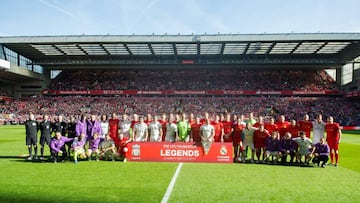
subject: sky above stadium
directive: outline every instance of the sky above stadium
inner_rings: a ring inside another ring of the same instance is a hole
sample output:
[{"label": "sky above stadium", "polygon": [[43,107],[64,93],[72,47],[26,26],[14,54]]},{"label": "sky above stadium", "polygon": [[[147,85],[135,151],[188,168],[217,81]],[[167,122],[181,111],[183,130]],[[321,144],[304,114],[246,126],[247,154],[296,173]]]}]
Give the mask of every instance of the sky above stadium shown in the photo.
[{"label": "sky above stadium", "polygon": [[32,36],[55,35],[133,35],[148,35],[179,34],[183,35],[198,34],[248,34],[271,33],[306,33],[329,32],[360,32],[359,12],[360,0],[300,0],[296,1],[288,0],[166,0],[0,0],[1,9],[0,16],[0,36]]}]

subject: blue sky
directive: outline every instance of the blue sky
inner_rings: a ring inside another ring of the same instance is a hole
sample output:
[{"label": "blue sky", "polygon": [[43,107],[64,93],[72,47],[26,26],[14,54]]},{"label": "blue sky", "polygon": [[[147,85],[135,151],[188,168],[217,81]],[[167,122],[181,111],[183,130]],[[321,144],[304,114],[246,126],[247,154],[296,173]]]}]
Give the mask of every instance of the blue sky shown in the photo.
[{"label": "blue sky", "polygon": [[85,34],[90,35],[129,35],[134,34],[138,35],[165,34],[180,34],[185,35],[192,34],[215,34],[219,33],[226,34],[233,33],[249,34],[264,33],[288,33],[293,32],[297,33],[336,32],[360,32],[360,19],[359,15],[360,1],[356,0],[0,0],[1,9],[0,16],[0,36],[77,35]]}]

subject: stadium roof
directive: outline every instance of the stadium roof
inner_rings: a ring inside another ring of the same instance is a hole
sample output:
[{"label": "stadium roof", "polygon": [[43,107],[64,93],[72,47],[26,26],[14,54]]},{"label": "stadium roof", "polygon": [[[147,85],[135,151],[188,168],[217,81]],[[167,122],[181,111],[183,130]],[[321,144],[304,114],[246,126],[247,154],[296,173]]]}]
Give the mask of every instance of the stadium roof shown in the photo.
[{"label": "stadium roof", "polygon": [[360,33],[289,33],[287,34],[229,34],[207,35],[151,35],[141,36],[137,35],[119,36],[108,35],[98,36],[35,36],[13,37],[0,37],[0,44],[31,60],[33,65],[41,65],[50,69],[87,68],[95,66],[112,67],[141,67],[169,65],[206,66],[215,65],[219,66],[254,67],[274,67],[329,68],[339,67],[360,55]]}]

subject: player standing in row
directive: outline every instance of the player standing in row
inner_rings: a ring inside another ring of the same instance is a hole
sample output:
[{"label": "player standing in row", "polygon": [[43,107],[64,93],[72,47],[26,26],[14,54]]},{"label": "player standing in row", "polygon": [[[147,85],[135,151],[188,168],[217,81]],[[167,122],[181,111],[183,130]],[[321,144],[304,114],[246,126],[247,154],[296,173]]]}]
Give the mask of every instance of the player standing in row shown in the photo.
[{"label": "player standing in row", "polygon": [[341,138],[342,133],[340,128],[339,124],[334,122],[334,120],[332,116],[328,116],[328,121],[325,128],[327,136],[326,135],[326,140],[329,146],[330,150],[330,154],[331,164],[334,164],[334,155],[335,157],[335,166],[338,166],[339,156],[339,145]]},{"label": "player standing in row", "polygon": [[59,132],[63,135],[61,136],[66,136],[67,127],[67,123],[63,120],[63,116],[62,115],[58,115],[60,116],[57,116],[54,123],[53,124],[52,130],[54,133]]},{"label": "player standing in row", "polygon": [[261,156],[263,161],[265,158],[265,149],[266,145],[265,143],[268,137],[270,137],[270,135],[268,131],[264,128],[264,124],[260,124],[258,129],[254,131],[254,145],[256,152],[257,161],[258,163],[261,159],[260,158]]},{"label": "player standing in row", "polygon": [[282,139],[287,131],[287,127],[288,128],[290,124],[289,122],[285,120],[285,116],[284,115],[280,115],[279,120],[279,121],[275,123],[277,125],[279,134],[279,139]]},{"label": "player standing in row", "polygon": [[100,132],[99,136],[102,142],[105,138],[106,134],[110,133],[109,132],[109,123],[106,115],[105,114],[101,116],[100,122],[101,134]]},{"label": "player standing in row", "polygon": [[[25,123],[26,139],[26,144],[28,148],[29,155],[28,160],[37,159],[37,137],[38,125],[36,120],[34,114],[30,113],[29,116],[29,121],[28,119]],[[34,155],[32,155],[32,147],[34,150]]]},{"label": "player standing in row", "polygon": [[47,115],[43,115],[43,120],[39,125],[40,135],[41,133],[40,140],[40,146],[41,144],[40,153],[41,151],[40,159],[43,160],[44,158],[44,148],[45,144],[49,146],[49,150],[50,149],[51,139],[51,124],[49,120],[49,116]]},{"label": "player standing in row", "polygon": [[203,146],[204,154],[207,155],[210,149],[212,142],[214,142],[215,130],[213,124],[212,126],[210,122],[210,118],[206,118],[208,119],[205,119],[205,124],[203,124],[200,128],[200,134],[202,146]]},{"label": "player standing in row", "polygon": [[245,161],[247,156],[247,152],[249,149],[250,147],[251,153],[251,163],[255,162],[254,161],[255,154],[254,137],[254,133],[256,129],[252,127],[252,126],[251,122],[247,122],[245,127],[242,132],[243,134],[243,143],[244,149],[242,153],[243,157],[243,159],[241,160]]},{"label": "player standing in row", "polygon": [[141,115],[139,118],[139,123],[136,123],[134,126],[132,138],[133,141],[139,141],[144,142],[148,140],[148,126],[145,124],[144,119]]},{"label": "player standing in row", "polygon": [[149,130],[150,138],[150,142],[161,142],[162,140],[162,135],[163,137],[162,130],[162,126],[160,122],[158,121],[158,117],[159,116],[155,115],[153,120],[150,122],[148,126]]},{"label": "player standing in row", "polygon": [[309,115],[307,114],[305,114],[303,118],[303,120],[298,121],[299,130],[305,132],[307,138],[310,138],[312,128],[313,128],[312,122],[309,119]]},{"label": "player standing in row", "polygon": [[223,142],[223,135],[224,133],[223,128],[223,124],[224,123],[220,122],[220,117],[219,115],[215,115],[215,117],[214,121],[210,124],[214,126],[215,131],[214,142]]},{"label": "player standing in row", "polygon": [[174,117],[170,115],[169,116],[168,121],[166,125],[166,131],[165,142],[175,142],[175,140],[177,136],[177,126],[174,122]]},{"label": "player standing in row", "polygon": [[313,143],[315,144],[319,143],[321,138],[324,138],[325,127],[326,123],[322,121],[322,115],[320,114],[318,114],[315,121],[312,122],[313,130]]},{"label": "player standing in row", "polygon": [[243,150],[243,133],[242,133],[244,126],[243,122],[241,118],[242,117],[238,117],[236,123],[232,125],[234,130],[232,138],[233,142],[234,152],[234,156],[235,160],[239,159],[241,157],[241,153]]},{"label": "player standing in row", "polygon": [[190,130],[191,130],[189,122],[186,119],[186,115],[187,114],[183,113],[180,115],[180,119],[177,124],[177,128],[178,132],[177,137],[177,141],[184,142],[189,142],[190,140]]},{"label": "player standing in row", "polygon": [[191,141],[196,143],[200,143],[201,141],[200,133],[200,129],[201,125],[202,125],[200,121],[200,117],[197,116],[195,119],[195,123],[191,125]]},{"label": "player standing in row", "polygon": [[233,136],[232,135],[234,130],[233,127],[233,125],[231,120],[231,116],[228,112],[228,114],[226,114],[225,119],[222,123],[223,123],[223,138],[224,142],[232,142],[233,138],[232,140]]},{"label": "player standing in row", "polygon": [[87,130],[87,123],[86,119],[87,120],[85,115],[83,113],[80,117],[80,121],[79,119],[78,122],[77,121],[75,132],[76,130],[76,135],[78,138],[81,134],[85,134],[86,136]]},{"label": "player standing in row", "polygon": [[115,143],[118,143],[119,141],[119,124],[120,122],[118,118],[116,113],[112,113],[112,115],[110,119],[109,120],[109,135]]},{"label": "player standing in row", "polygon": [[[71,116],[70,119],[70,121],[67,126],[67,137],[70,138],[76,138],[76,124],[77,126],[76,120],[74,116]],[[67,143],[68,147],[68,156],[69,158],[72,150],[72,143]]]},{"label": "player standing in row", "polygon": [[87,138],[88,140],[92,140],[94,135],[94,133],[101,134],[101,128],[100,123],[97,119],[96,114],[95,116],[94,114],[90,116],[90,120],[87,120]]}]

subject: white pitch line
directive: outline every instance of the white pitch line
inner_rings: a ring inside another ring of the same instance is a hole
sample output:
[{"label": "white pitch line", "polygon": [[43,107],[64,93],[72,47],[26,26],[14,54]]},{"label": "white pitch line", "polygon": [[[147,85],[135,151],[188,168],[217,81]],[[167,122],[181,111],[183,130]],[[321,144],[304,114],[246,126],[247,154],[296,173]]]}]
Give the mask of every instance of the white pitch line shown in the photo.
[{"label": "white pitch line", "polygon": [[180,171],[183,164],[181,161],[178,166],[176,170],[168,187],[166,192],[163,197],[161,203],[167,203],[172,191],[178,176]]}]

